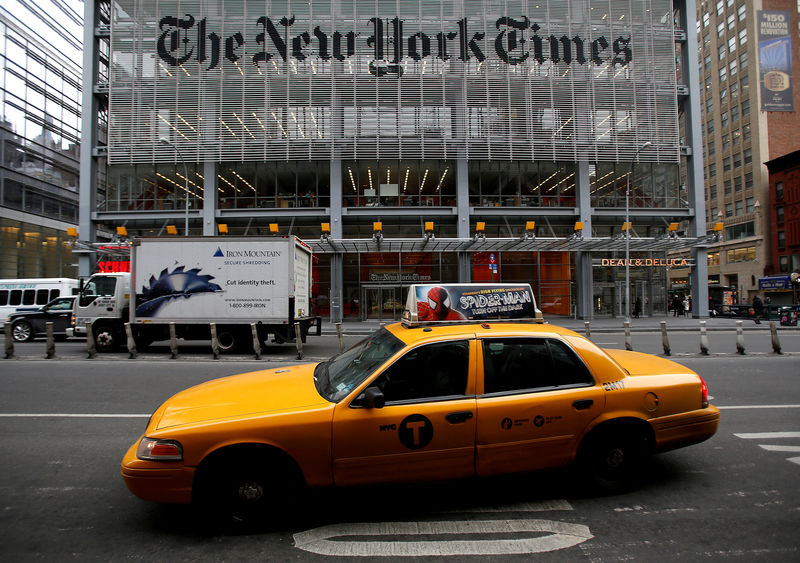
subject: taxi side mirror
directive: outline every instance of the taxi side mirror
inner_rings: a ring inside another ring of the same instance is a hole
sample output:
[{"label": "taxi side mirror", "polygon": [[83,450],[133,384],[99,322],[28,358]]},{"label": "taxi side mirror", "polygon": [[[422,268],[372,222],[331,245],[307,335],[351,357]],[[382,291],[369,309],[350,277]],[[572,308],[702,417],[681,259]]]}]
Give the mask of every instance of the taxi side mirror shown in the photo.
[{"label": "taxi side mirror", "polygon": [[381,390],[375,386],[370,386],[356,399],[355,404],[358,406],[363,406],[367,408],[372,408],[379,409],[384,407],[385,403],[385,398]]}]

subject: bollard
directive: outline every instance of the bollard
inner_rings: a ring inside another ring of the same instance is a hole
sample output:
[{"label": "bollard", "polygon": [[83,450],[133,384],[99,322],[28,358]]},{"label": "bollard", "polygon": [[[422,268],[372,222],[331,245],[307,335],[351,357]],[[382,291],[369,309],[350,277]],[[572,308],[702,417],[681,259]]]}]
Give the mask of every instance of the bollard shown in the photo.
[{"label": "bollard", "polygon": [[336,325],[336,331],[337,331],[340,354],[344,349],[343,340],[343,334],[342,329],[341,322],[337,322]]},{"label": "bollard", "polygon": [[709,343],[706,330],[706,321],[700,321],[700,348],[701,354],[705,355],[709,355]]},{"label": "bollard", "polygon": [[661,332],[662,336],[662,344],[665,356],[671,356],[671,348],[670,346],[667,332],[666,321],[660,321]]},{"label": "bollard", "polygon": [[253,341],[253,347],[255,355],[255,360],[260,360],[262,351],[260,339],[258,337],[258,332],[256,323],[251,323],[251,329]]},{"label": "bollard", "polygon": [[736,321],[737,329],[737,336],[736,343],[737,353],[743,355],[745,354],[745,350],[743,332],[742,324],[743,324],[741,320]]},{"label": "bollard", "polygon": [[176,333],[176,326],[174,322],[170,322],[169,325],[170,345],[171,355],[171,359],[176,359],[178,356],[178,349]]},{"label": "bollard", "polygon": [[12,335],[11,330],[11,323],[6,322],[4,326],[5,340],[5,359],[9,359],[14,357],[14,347]]},{"label": "bollard", "polygon": [[129,353],[129,359],[135,359],[137,356],[137,352],[135,340],[133,336],[132,329],[130,323],[124,323],[127,342],[127,346]]},{"label": "bollard", "polygon": [[216,323],[210,323],[211,339],[212,353],[214,359],[219,359],[219,344],[217,334]]},{"label": "bollard", "polygon": [[589,321],[585,321],[584,323],[585,329],[585,334],[587,339],[591,339],[591,334],[590,323]]},{"label": "bollard", "polygon": [[53,333],[53,322],[46,322],[46,352],[45,359],[51,359],[55,357],[55,343]]},{"label": "bollard", "polygon": [[769,322],[770,328],[771,336],[773,351],[777,354],[782,355],[781,347],[777,332],[777,326],[774,320]]},{"label": "bollard", "polygon": [[86,332],[87,346],[88,358],[94,358],[96,355],[96,348],[91,323],[86,322]]},{"label": "bollard", "polygon": [[630,322],[626,321],[624,322],[625,338],[625,349],[629,351],[633,351],[632,345],[630,327]]},{"label": "bollard", "polygon": [[297,350],[297,360],[303,360],[303,346],[300,328],[300,324],[296,322],[294,326],[295,330],[295,339]]}]

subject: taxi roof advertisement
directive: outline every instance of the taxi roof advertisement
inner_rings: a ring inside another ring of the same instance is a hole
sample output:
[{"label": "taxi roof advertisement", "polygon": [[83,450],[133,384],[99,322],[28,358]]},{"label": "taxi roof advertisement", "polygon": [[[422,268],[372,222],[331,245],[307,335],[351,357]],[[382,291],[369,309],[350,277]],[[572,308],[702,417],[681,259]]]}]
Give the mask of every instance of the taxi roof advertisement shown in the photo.
[{"label": "taxi roof advertisement", "polygon": [[413,299],[416,303],[417,320],[422,322],[427,321],[487,320],[492,319],[529,319],[538,317],[534,296],[530,284],[471,284],[449,285],[434,284],[430,285],[413,285],[410,291],[409,309],[413,311]]}]

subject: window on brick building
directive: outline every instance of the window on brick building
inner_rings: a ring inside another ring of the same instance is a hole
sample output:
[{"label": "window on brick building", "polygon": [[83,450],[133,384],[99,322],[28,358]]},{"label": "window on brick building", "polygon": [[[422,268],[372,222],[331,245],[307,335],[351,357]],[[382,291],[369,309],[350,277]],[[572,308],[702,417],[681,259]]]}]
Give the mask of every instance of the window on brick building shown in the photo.
[{"label": "window on brick building", "polygon": [[736,168],[740,167],[742,164],[742,153],[736,151],[733,155],[733,167]]},{"label": "window on brick building", "polygon": [[781,200],[784,198],[784,193],[783,182],[779,181],[777,182],[776,183],[776,199]]},{"label": "window on brick building", "polygon": [[748,164],[752,162],[752,148],[746,148],[744,151],[744,164]]},{"label": "window on brick building", "polygon": [[776,209],[776,217],[777,223],[782,224],[784,221],[784,207],[782,206],[777,206]]}]

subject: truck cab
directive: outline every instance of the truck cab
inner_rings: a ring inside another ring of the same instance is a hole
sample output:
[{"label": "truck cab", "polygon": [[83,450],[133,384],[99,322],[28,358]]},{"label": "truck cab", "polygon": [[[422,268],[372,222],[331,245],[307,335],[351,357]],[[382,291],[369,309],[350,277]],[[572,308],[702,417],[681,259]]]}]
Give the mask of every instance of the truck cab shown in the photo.
[{"label": "truck cab", "polygon": [[114,349],[124,340],[124,323],[128,321],[129,313],[130,279],[130,273],[103,273],[93,275],[83,284],[74,307],[72,328],[66,334],[74,336],[87,336],[86,325],[92,325],[92,335],[98,350],[103,351]]}]

